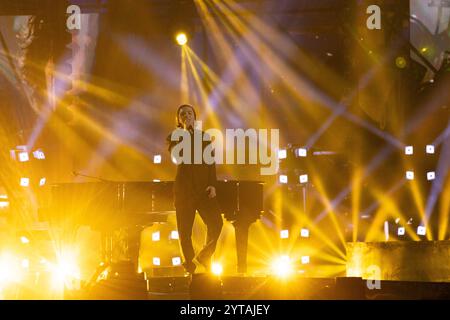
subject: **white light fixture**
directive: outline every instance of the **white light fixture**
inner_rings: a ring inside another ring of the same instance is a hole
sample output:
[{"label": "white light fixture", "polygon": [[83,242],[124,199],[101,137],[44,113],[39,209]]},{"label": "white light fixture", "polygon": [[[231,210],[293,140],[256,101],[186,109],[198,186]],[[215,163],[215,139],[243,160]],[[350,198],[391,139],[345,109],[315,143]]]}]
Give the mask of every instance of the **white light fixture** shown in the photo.
[{"label": "white light fixture", "polygon": [[435,149],[434,145],[427,145],[426,148],[426,153],[429,154],[433,154],[435,153]]},{"label": "white light fixture", "polygon": [[414,180],[414,172],[412,171],[406,171],[406,179],[409,180]]},{"label": "white light fixture", "polygon": [[170,238],[170,239],[175,240],[175,239],[179,239],[179,236],[178,231],[174,230],[175,231],[171,231]]},{"label": "white light fixture", "polygon": [[306,157],[307,155],[307,149],[303,148],[299,148],[295,149],[295,155],[298,157]]},{"label": "white light fixture", "polygon": [[405,149],[405,155],[413,155],[413,146],[406,146]]},{"label": "white light fixture", "polygon": [[286,159],[287,157],[287,150],[285,149],[281,149],[279,150],[278,151],[278,159]]},{"label": "white light fixture", "polygon": [[44,177],[45,178],[41,178],[39,184],[40,186],[44,186],[46,182],[46,178]]},{"label": "white light fixture", "polygon": [[405,235],[405,228],[403,227],[399,227],[397,230],[397,235],[401,236]]},{"label": "white light fixture", "polygon": [[429,172],[427,172],[427,180],[430,181],[435,179],[435,172],[433,171]]},{"label": "white light fixture", "polygon": [[21,236],[20,239],[21,243],[26,244],[28,244],[30,242],[28,238],[24,236]]},{"label": "white light fixture", "polygon": [[280,237],[281,239],[285,239],[289,238],[289,230],[281,230],[280,233]]},{"label": "white light fixture", "polygon": [[173,266],[177,266],[181,265],[181,258],[179,257],[173,257],[172,260],[172,264]]},{"label": "white light fixture", "polygon": [[21,162],[25,162],[29,160],[29,157],[28,152],[26,152],[22,151],[24,152],[19,152],[19,161]]},{"label": "white light fixture", "polygon": [[156,182],[160,182],[162,181],[158,179],[154,179],[151,181]]},{"label": "white light fixture", "polygon": [[426,234],[426,228],[423,226],[418,226],[417,230],[417,234],[423,236]]},{"label": "white light fixture", "polygon": [[159,241],[160,239],[160,233],[158,230],[157,232],[153,232],[152,235],[152,241]]},{"label": "white light fixture", "polygon": [[37,159],[41,160],[45,159],[45,156],[43,151],[39,149],[33,152],[33,156]]},{"label": "white light fixture", "polygon": [[29,178],[26,178],[24,177],[20,179],[20,185],[24,187],[28,187],[29,185]]},{"label": "white light fixture", "polygon": [[299,178],[299,182],[303,184],[303,183],[307,183],[308,181],[308,175],[306,174],[302,175],[300,175]]},{"label": "white light fixture", "polygon": [[301,263],[304,264],[309,264],[310,262],[310,257],[308,256],[302,256],[301,259]]},{"label": "white light fixture", "polygon": [[288,179],[287,175],[280,175],[279,178],[279,182],[282,184],[286,184],[288,183]]},{"label": "white light fixture", "polygon": [[309,236],[309,230],[304,228],[302,228],[300,233],[301,237],[306,238],[310,237]]},{"label": "white light fixture", "polygon": [[162,159],[161,155],[154,155],[153,159],[153,163],[156,164],[160,164]]},{"label": "white light fixture", "polygon": [[159,257],[153,257],[153,265],[158,266],[160,266],[161,262]]}]

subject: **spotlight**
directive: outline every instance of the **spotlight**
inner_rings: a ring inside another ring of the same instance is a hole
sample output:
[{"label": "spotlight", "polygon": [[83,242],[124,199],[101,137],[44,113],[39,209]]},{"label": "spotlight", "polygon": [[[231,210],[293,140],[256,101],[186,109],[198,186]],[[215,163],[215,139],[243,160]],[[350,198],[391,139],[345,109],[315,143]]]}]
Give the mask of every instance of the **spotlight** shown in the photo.
[{"label": "spotlight", "polygon": [[287,175],[280,175],[279,178],[279,182],[282,184],[286,184],[288,183],[288,179]]},{"label": "spotlight", "polygon": [[156,182],[160,182],[162,181],[158,179],[154,179],[151,181]]},{"label": "spotlight", "polygon": [[306,157],[307,155],[307,149],[303,148],[299,148],[295,149],[295,156],[298,157]]},{"label": "spotlight", "polygon": [[433,171],[429,172],[427,172],[427,180],[430,181],[435,179],[435,172]]},{"label": "spotlight", "polygon": [[405,149],[405,154],[408,155],[412,155],[413,153],[413,146],[406,146]]},{"label": "spotlight", "polygon": [[58,256],[56,265],[48,264],[48,268],[52,271],[52,281],[54,286],[59,287],[63,287],[66,285],[70,287],[72,286],[71,282],[75,279],[80,279],[80,270],[75,258],[75,254],[71,252],[63,252]]},{"label": "spotlight", "polygon": [[153,232],[152,235],[152,241],[159,241],[160,239],[160,233],[158,230],[157,232]]},{"label": "spotlight", "polygon": [[20,179],[20,185],[24,187],[28,187],[29,185],[29,178],[26,178],[24,177]]},{"label": "spotlight", "polygon": [[221,264],[219,263],[212,263],[211,268],[212,273],[218,276],[222,274],[223,272],[223,268]]},{"label": "spotlight", "polygon": [[8,198],[6,194],[0,194],[0,209],[3,209],[9,207],[9,203]]},{"label": "spotlight", "polygon": [[299,178],[299,182],[303,184],[303,183],[307,183],[308,181],[308,175],[306,174],[302,175],[300,175]]},{"label": "spotlight", "polygon": [[23,236],[22,237],[21,235],[20,240],[22,244],[26,244],[30,243],[29,239],[27,237]]},{"label": "spotlight", "polygon": [[310,237],[309,236],[309,230],[304,228],[302,228],[300,233],[301,237],[306,238]]},{"label": "spotlight", "polygon": [[176,35],[176,39],[177,43],[181,46],[184,46],[188,41],[188,39],[185,33],[181,32]]},{"label": "spotlight", "polygon": [[37,159],[41,160],[45,159],[45,156],[43,151],[39,149],[33,152],[33,156]]},{"label": "spotlight", "polygon": [[40,186],[44,186],[46,182],[46,178],[44,177],[45,178],[41,178],[39,184]]},{"label": "spotlight", "polygon": [[434,154],[435,152],[435,147],[432,145],[427,145],[426,148],[426,153],[429,154]]},{"label": "spotlight", "polygon": [[179,236],[178,231],[174,230],[176,231],[171,231],[170,238],[170,239],[174,240],[179,239]]},{"label": "spotlight", "polygon": [[154,155],[153,159],[153,163],[155,164],[159,164],[161,163],[161,159],[162,159],[161,155]]},{"label": "spotlight", "polygon": [[304,264],[309,264],[310,262],[310,257],[308,256],[302,256],[301,259],[301,263]]},{"label": "spotlight", "polygon": [[287,150],[285,149],[281,149],[279,150],[278,151],[278,159],[286,159],[287,157]]},{"label": "spotlight", "polygon": [[158,257],[153,257],[152,261],[153,263],[153,265],[158,266],[160,266],[161,262],[160,263],[160,258]]},{"label": "spotlight", "polygon": [[25,162],[29,160],[29,157],[28,152],[24,151],[23,152],[19,152],[19,161],[21,162]]},{"label": "spotlight", "polygon": [[280,237],[281,239],[285,239],[289,238],[289,230],[281,230],[280,233]]},{"label": "spotlight", "polygon": [[407,66],[407,62],[405,58],[401,56],[400,56],[396,58],[395,62],[397,67],[401,69],[403,69]]},{"label": "spotlight", "polygon": [[397,230],[397,234],[398,236],[402,236],[405,235],[405,228],[403,227],[399,227]]},{"label": "spotlight", "polygon": [[274,274],[280,277],[286,277],[292,274],[292,265],[290,257],[286,255],[277,258],[273,261],[272,266],[272,270]]},{"label": "spotlight", "polygon": [[181,258],[179,257],[173,257],[172,260],[172,264],[173,266],[177,266],[181,265]]},{"label": "spotlight", "polygon": [[423,236],[426,234],[426,228],[423,226],[418,226],[417,230],[417,234]]},{"label": "spotlight", "polygon": [[414,180],[414,172],[412,171],[407,171],[406,174],[406,179],[409,180]]}]

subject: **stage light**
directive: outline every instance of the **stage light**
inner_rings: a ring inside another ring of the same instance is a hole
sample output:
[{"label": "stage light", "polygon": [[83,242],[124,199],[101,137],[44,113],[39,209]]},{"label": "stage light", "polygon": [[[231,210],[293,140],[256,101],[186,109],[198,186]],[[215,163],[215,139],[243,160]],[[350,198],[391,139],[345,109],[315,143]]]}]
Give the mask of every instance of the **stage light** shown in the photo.
[{"label": "stage light", "polygon": [[289,238],[289,230],[281,230],[280,233],[280,237],[281,239],[285,239]]},{"label": "stage light", "polygon": [[405,228],[403,227],[399,227],[397,230],[397,234],[398,236],[402,236],[405,235]]},{"label": "stage light", "polygon": [[172,264],[173,266],[177,266],[181,265],[181,258],[179,257],[173,257],[172,260]]},{"label": "stage light", "polygon": [[40,186],[44,186],[46,182],[46,178],[44,177],[45,178],[41,178],[39,184]]},{"label": "stage light", "polygon": [[299,181],[302,185],[303,184],[308,182],[308,175],[306,174],[302,175],[300,175],[299,177]]},{"label": "stage light", "polygon": [[20,240],[22,244],[26,244],[30,243],[29,239],[27,237],[23,236],[22,237],[21,235]]},{"label": "stage light", "polygon": [[9,207],[9,203],[8,198],[6,194],[1,194],[0,197],[0,209],[3,209]]},{"label": "stage light", "polygon": [[171,231],[170,235],[170,239],[174,240],[179,239],[179,236],[178,231],[174,230],[176,231]]},{"label": "stage light", "polygon": [[24,187],[28,187],[29,185],[29,178],[26,178],[24,177],[20,179],[20,185]]},{"label": "stage light", "polygon": [[181,46],[183,46],[188,42],[188,38],[187,38],[186,34],[181,32],[176,35],[176,39],[177,43]]},{"label": "stage light", "polygon": [[303,148],[299,148],[295,149],[295,156],[298,157],[306,157],[307,155],[307,149]]},{"label": "stage light", "polygon": [[293,269],[290,257],[286,255],[277,258],[273,261],[272,266],[272,272],[276,275],[283,278],[288,276],[292,274],[293,270]]},{"label": "stage light", "polygon": [[20,152],[19,153],[19,161],[21,162],[25,162],[29,160],[29,157],[28,152],[24,151]]},{"label": "stage light", "polygon": [[80,279],[80,270],[76,260],[74,252],[63,252],[58,255],[56,264],[48,264],[48,268],[52,273],[52,282],[53,286],[58,287],[63,287],[66,285],[70,287],[72,286],[72,281],[75,279]]},{"label": "stage light", "polygon": [[161,262],[159,257],[153,257],[152,261],[153,265],[158,266],[160,266]]},{"label": "stage light", "polygon": [[158,179],[154,179],[151,181],[156,182],[160,182],[162,181]]},{"label": "stage light", "polygon": [[287,157],[287,150],[285,149],[281,149],[279,150],[278,151],[278,159],[286,159]]},{"label": "stage light", "polygon": [[426,234],[426,228],[423,226],[418,226],[417,230],[417,234],[423,236]]},{"label": "stage light", "polygon": [[153,159],[153,163],[156,164],[160,164],[162,159],[161,155],[154,155]]},{"label": "stage light", "polygon": [[160,239],[160,233],[158,230],[157,232],[153,232],[152,235],[152,241],[159,241]]},{"label": "stage light", "polygon": [[434,180],[435,178],[435,172],[433,171],[429,172],[427,172],[427,180],[430,181]]},{"label": "stage light", "polygon": [[435,152],[435,147],[432,145],[427,145],[426,148],[426,153],[429,154],[434,154]]},{"label": "stage light", "polygon": [[310,262],[310,257],[308,256],[301,256],[301,263],[304,264],[309,264]]},{"label": "stage light", "polygon": [[306,238],[310,237],[309,236],[309,230],[304,228],[302,228],[300,233],[301,237]]},{"label": "stage light", "polygon": [[282,184],[286,184],[288,183],[288,179],[287,175],[280,175],[279,178],[279,182]]},{"label": "stage light", "polygon": [[39,149],[33,152],[33,156],[37,159],[41,160],[45,159],[45,156],[43,151]]},{"label": "stage light", "polygon": [[405,149],[405,154],[408,155],[413,155],[413,146],[406,146]]},{"label": "stage light", "polygon": [[401,69],[404,69],[406,67],[407,63],[407,62],[405,58],[401,56],[400,56],[396,58],[395,62],[397,67]]},{"label": "stage light", "polygon": [[218,276],[222,274],[223,272],[223,268],[221,264],[219,263],[212,263],[211,268],[212,273]]},{"label": "stage light", "polygon": [[409,180],[414,180],[414,172],[412,171],[406,171],[406,179]]}]

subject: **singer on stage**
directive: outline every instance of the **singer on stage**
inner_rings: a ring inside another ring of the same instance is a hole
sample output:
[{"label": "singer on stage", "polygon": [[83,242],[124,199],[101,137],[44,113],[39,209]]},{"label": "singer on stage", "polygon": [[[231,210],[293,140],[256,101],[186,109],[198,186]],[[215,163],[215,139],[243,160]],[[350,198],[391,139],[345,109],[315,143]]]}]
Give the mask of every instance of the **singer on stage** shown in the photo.
[{"label": "singer on stage", "polygon": [[[176,125],[178,130],[186,130],[190,134],[186,136],[191,138],[191,161],[188,163],[178,163],[174,187],[174,200],[176,212],[177,225],[181,247],[185,260],[182,264],[188,273],[193,274],[196,269],[194,258],[209,272],[212,256],[216,248],[217,241],[220,235],[223,223],[216,197],[216,172],[215,163],[211,164],[204,163],[202,157],[202,162],[198,164],[194,162],[194,152],[201,152],[203,155],[203,150],[211,141],[203,141],[202,146],[202,150],[194,150],[194,134],[206,135],[203,131],[199,131],[195,127],[196,113],[193,106],[185,104],[179,107],[176,114]],[[196,257],[194,251],[191,238],[193,225],[196,211],[198,211],[207,228],[207,235],[206,244]],[[172,148],[182,141],[173,141],[171,134],[167,139],[169,150],[172,154]]]}]

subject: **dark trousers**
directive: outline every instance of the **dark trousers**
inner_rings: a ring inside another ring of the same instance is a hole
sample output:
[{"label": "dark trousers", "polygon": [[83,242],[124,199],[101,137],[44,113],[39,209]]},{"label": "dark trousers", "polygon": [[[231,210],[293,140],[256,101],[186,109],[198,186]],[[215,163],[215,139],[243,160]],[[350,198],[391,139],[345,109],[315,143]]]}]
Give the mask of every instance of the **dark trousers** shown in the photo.
[{"label": "dark trousers", "polygon": [[217,241],[220,235],[223,224],[223,222],[218,205],[217,199],[203,199],[197,203],[189,201],[182,203],[178,203],[176,207],[176,216],[178,233],[182,251],[186,262],[192,262],[195,256],[195,254],[192,243],[192,230],[196,211],[198,211],[203,221],[207,227],[207,237],[206,242],[198,257],[203,260],[206,260],[211,258],[216,248]]}]

